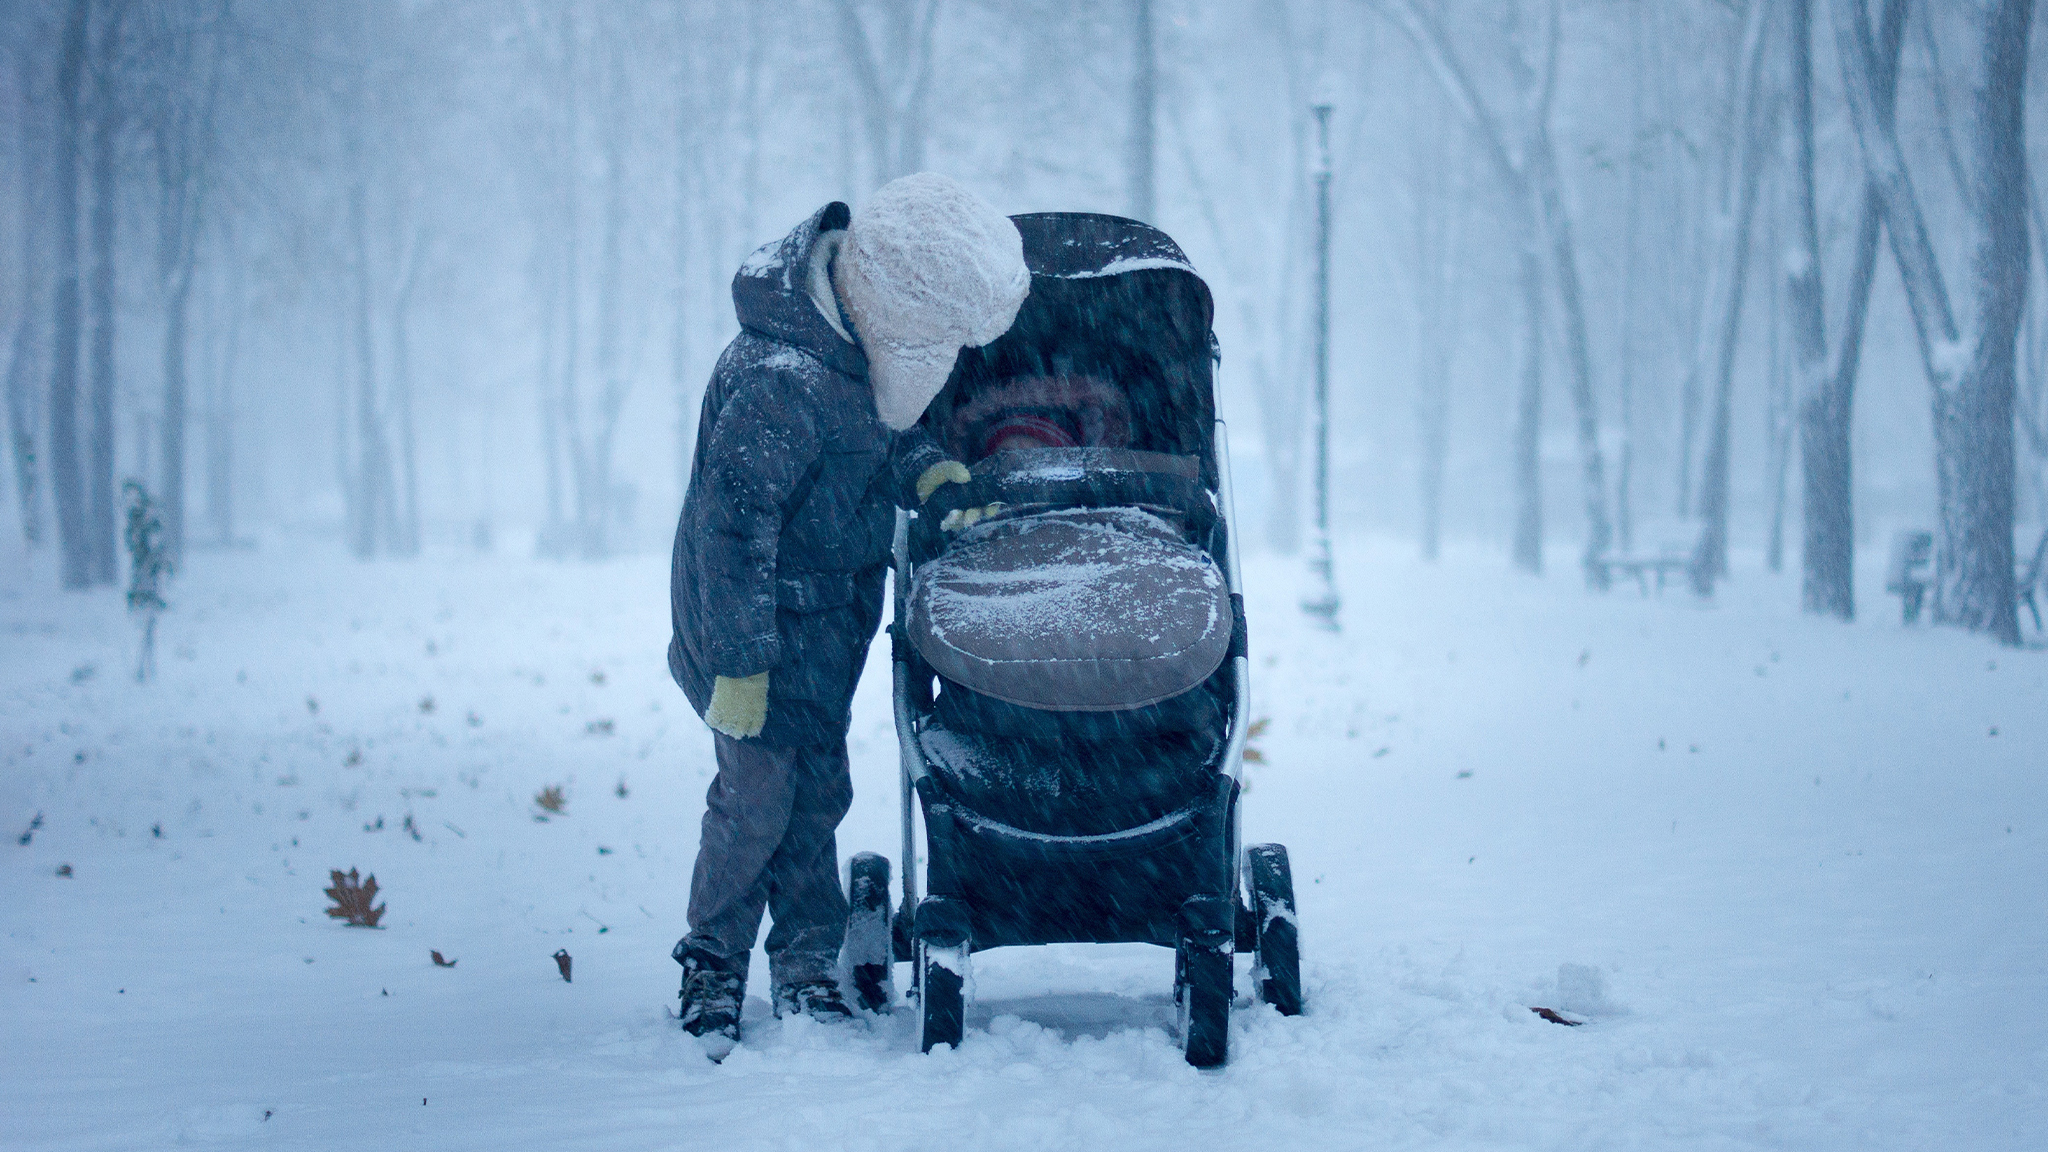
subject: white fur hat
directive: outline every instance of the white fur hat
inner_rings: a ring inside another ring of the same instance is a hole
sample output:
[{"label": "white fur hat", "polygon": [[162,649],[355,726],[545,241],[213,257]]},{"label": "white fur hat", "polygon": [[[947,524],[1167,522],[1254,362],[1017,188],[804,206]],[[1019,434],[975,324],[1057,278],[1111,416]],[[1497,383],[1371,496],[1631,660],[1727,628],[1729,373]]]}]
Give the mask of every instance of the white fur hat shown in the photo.
[{"label": "white fur hat", "polygon": [[985,345],[1008,330],[1029,290],[1030,275],[1023,257],[1021,236],[1010,220],[959,182],[927,171],[900,178],[882,187],[852,218],[838,264],[838,287],[866,351],[880,419],[896,431],[911,427],[943,387],[962,347]]}]

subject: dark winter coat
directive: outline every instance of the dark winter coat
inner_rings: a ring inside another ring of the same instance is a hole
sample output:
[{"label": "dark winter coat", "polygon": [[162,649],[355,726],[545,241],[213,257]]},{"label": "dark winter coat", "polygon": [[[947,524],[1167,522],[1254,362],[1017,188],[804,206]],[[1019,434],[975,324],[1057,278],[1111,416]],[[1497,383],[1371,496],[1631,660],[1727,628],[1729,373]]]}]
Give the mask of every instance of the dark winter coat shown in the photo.
[{"label": "dark winter coat", "polygon": [[821,233],[846,227],[850,210],[837,201],[747,259],[733,280],[733,301],[742,330],[721,355],[702,403],[692,471],[673,550],[671,673],[700,714],[707,710],[715,676],[740,677],[771,671],[767,722],[758,739],[771,745],[802,746],[834,742],[847,732],[851,697],[879,622],[896,505],[913,506],[915,479],[945,456],[922,430],[896,434],[879,421],[862,350],[832,328],[805,290],[811,256]]}]

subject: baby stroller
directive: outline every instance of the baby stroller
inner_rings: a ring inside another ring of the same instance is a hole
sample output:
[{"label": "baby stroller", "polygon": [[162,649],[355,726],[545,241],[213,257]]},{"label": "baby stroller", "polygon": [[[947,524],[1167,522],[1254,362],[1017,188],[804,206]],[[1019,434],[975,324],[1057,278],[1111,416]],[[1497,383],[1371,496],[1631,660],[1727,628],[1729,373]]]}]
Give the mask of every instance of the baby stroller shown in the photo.
[{"label": "baby stroller", "polygon": [[[1216,418],[1210,291],[1170,237],[1137,221],[1095,214],[1052,213],[1015,216],[1034,281],[1012,330],[984,348],[965,350],[923,423],[973,474],[971,483],[942,486],[918,515],[900,514],[895,542],[894,709],[903,760],[903,903],[891,920],[887,858],[864,852],[849,867],[852,914],[846,956],[857,997],[871,1008],[890,1002],[890,960],[911,960],[923,1049],[962,1040],[970,954],[996,946],[1074,942],[1143,942],[1173,947],[1181,1042],[1188,1062],[1208,1068],[1226,1061],[1236,951],[1254,952],[1256,993],[1287,1015],[1302,1011],[1296,918],[1287,854],[1281,845],[1240,846],[1238,803],[1248,704],[1246,638],[1223,426]],[[926,893],[918,897],[916,820],[922,812]]]}]

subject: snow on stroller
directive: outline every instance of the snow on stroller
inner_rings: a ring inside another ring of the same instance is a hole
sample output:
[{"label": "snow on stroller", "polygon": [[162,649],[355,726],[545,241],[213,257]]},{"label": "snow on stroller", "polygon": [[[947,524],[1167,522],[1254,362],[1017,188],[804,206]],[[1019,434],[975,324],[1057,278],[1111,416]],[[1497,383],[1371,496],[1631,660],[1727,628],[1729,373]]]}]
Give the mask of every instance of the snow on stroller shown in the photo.
[{"label": "snow on stroller", "polygon": [[[888,908],[889,861],[865,852],[851,862],[847,958],[857,996],[871,1008],[888,1002],[890,960],[911,960],[924,1049],[962,1040],[969,955],[989,947],[1066,942],[1146,942],[1176,948],[1175,993],[1186,1060],[1207,1067],[1226,1061],[1236,951],[1254,951],[1257,992],[1288,1015],[1302,1010],[1294,899],[1285,847],[1239,845],[1237,804],[1248,709],[1246,639],[1223,427],[1215,415],[1211,294],[1173,240],[1150,226],[1109,215],[1050,213],[1015,217],[1034,282],[1012,330],[987,347],[966,350],[923,422],[973,472],[971,483],[942,486],[919,515],[900,514],[895,544],[894,707],[903,760],[903,898],[893,923]],[[925,829],[926,895],[918,899],[914,797]],[[943,527],[950,514],[989,513],[963,530]]]}]

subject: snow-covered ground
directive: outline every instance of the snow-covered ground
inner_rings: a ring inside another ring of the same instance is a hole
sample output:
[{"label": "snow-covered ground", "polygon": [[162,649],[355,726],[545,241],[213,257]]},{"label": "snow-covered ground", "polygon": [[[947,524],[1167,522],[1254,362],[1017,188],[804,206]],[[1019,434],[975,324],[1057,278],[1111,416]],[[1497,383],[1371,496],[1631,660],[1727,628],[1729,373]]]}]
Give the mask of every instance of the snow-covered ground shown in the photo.
[{"label": "snow-covered ground", "polygon": [[[1170,1039],[1170,954],[1146,947],[1017,949],[982,954],[963,1048],[917,1055],[910,1013],[841,1030],[770,1019],[757,981],[742,1049],[712,1066],[670,1021],[687,875],[711,764],[708,736],[665,675],[665,557],[584,566],[448,557],[358,566],[324,545],[277,541],[259,553],[199,553],[171,592],[157,683],[133,684],[134,632],[113,593],[60,597],[42,569],[0,572],[0,1144],[12,1149],[198,1146],[380,1149],[839,1148],[2041,1148],[2048,1132],[2048,654],[1897,623],[1895,604],[1866,579],[1863,622],[1848,628],[1798,616],[1795,579],[1743,569],[1718,602],[1582,592],[1566,568],[1531,582],[1479,550],[1426,569],[1393,542],[1341,552],[1346,631],[1326,637],[1301,624],[1294,562],[1255,557],[1250,569],[1257,711],[1272,718],[1247,801],[1247,837],[1289,844],[1299,886],[1310,1013],[1291,1020],[1257,1007],[1236,1014],[1228,1069],[1192,1071]],[[852,741],[858,798],[839,843],[897,854],[895,752],[879,658],[864,684]],[[322,916],[330,867],[375,874],[389,909],[378,932]],[[540,822],[533,796],[562,785],[567,813]],[[1560,1028],[1529,1013],[1538,1004],[1581,1015],[1586,1027]],[[574,983],[557,976],[555,950],[573,954]]]}]

